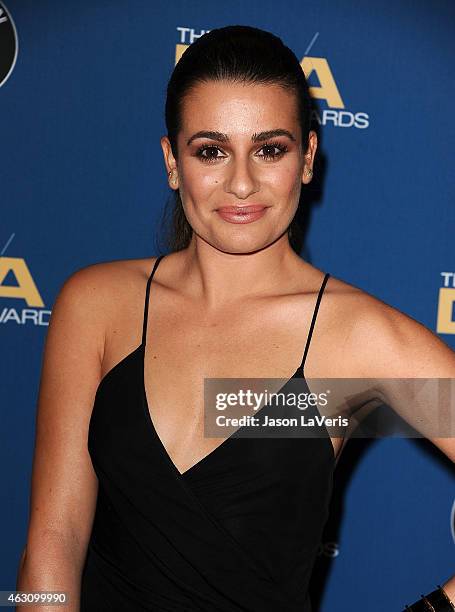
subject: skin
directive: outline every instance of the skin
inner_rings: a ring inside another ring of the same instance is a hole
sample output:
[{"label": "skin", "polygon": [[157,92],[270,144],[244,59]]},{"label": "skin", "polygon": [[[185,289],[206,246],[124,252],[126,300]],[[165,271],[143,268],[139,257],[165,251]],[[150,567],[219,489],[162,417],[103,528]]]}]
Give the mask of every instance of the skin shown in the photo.
[{"label": "skin", "polygon": [[[286,230],[296,210],[300,192],[311,180],[306,171],[313,167],[317,144],[316,134],[311,131],[307,150],[303,150],[294,96],[277,86],[208,82],[197,85],[183,101],[182,129],[178,136],[177,160],[165,135],[161,142],[170,188],[179,190],[193,235],[190,247],[163,259],[152,283],[144,369],[146,393],[153,424],[175,466],[181,473],[215,450],[224,440],[203,436],[203,377],[253,377],[290,378],[299,364],[324,271],[299,258],[290,246]],[[60,609],[78,611],[79,585],[96,507],[97,481],[85,443],[95,394],[101,378],[141,343],[144,289],[155,258],[97,264],[78,271],[66,281],[54,305],[46,342],[38,404],[36,444],[33,467],[29,530],[19,572],[17,589],[28,591],[60,589],[68,591],[74,602]],[[332,276],[326,286],[305,368],[305,378],[455,378],[455,354],[435,334],[413,319],[363,291]],[[364,404],[351,408],[355,415],[379,400],[389,401],[397,413],[414,426],[421,416],[406,388],[396,389],[386,381]],[[245,225],[228,224],[215,212],[218,205],[260,202],[270,207],[261,219]],[[265,160],[276,149],[264,148],[264,142],[252,142],[252,135],[278,128],[292,133],[294,140],[282,135],[272,139],[288,149],[283,155]],[[452,437],[429,438],[451,461],[455,461],[455,442]],[[201,130],[227,134],[229,143],[202,137],[187,145],[189,139]],[[436,422],[438,415],[430,399],[422,403],[425,417]],[[214,162],[203,161],[195,153],[203,144],[213,148],[203,154],[218,157]],[[331,437],[334,454],[339,458],[346,438]],[[455,601],[455,578],[441,584]]]}]

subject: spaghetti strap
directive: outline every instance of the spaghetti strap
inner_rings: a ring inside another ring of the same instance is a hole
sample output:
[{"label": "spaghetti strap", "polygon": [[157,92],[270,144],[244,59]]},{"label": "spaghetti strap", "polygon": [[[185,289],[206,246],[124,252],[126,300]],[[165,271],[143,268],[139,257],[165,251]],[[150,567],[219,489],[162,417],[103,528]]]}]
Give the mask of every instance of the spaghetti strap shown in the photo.
[{"label": "spaghetti strap", "polygon": [[157,258],[155,262],[151,273],[148,279],[146,289],[144,308],[143,324],[142,339],[142,346],[145,347],[146,343],[146,338],[149,303],[150,285],[156,270],[161,260],[163,259],[164,255],[162,255]]},{"label": "spaghetti strap", "polygon": [[314,327],[319,307],[325,287],[329,277],[330,277],[330,273],[327,272],[325,275],[319,291],[313,315],[307,339],[303,356],[301,364],[299,370],[300,368],[304,376],[304,368],[307,355],[309,348]]}]

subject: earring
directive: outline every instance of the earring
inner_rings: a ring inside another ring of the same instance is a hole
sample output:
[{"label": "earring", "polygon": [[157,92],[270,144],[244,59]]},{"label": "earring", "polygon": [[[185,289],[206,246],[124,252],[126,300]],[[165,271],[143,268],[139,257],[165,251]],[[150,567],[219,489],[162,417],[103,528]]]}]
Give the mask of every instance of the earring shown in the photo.
[{"label": "earring", "polygon": [[305,173],[310,179],[313,175],[313,170],[310,168],[305,170]]},{"label": "earring", "polygon": [[177,178],[174,174],[174,169],[170,171],[169,170],[168,176],[173,184],[176,182]]}]

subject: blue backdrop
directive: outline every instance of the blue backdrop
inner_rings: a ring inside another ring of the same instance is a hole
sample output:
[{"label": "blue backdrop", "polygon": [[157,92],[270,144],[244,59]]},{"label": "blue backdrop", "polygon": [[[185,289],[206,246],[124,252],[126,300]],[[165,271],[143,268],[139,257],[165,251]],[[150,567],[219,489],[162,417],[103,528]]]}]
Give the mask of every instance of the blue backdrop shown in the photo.
[{"label": "blue backdrop", "polygon": [[[164,133],[164,96],[168,77],[182,49],[204,31],[230,24],[245,24],[267,29],[280,36],[301,60],[319,107],[320,150],[314,185],[318,192],[310,211],[303,256],[322,269],[365,290],[420,321],[455,349],[455,295],[453,159],[454,128],[452,106],[455,93],[453,66],[455,6],[451,1],[394,0],[345,1],[263,0],[218,2],[135,0],[7,0],[3,4],[14,21],[19,39],[17,62],[8,80],[0,89],[0,196],[0,350],[1,418],[0,461],[2,492],[0,527],[0,589],[14,589],[18,559],[25,542],[36,407],[43,345],[52,304],[64,280],[77,269],[95,262],[158,255],[159,221],[169,192],[159,139]],[[454,468],[441,452],[425,440],[387,438],[373,442],[359,439],[349,442],[336,469],[333,500],[311,586],[315,609],[326,612],[399,610],[455,573],[455,546],[452,511],[455,497]]]}]

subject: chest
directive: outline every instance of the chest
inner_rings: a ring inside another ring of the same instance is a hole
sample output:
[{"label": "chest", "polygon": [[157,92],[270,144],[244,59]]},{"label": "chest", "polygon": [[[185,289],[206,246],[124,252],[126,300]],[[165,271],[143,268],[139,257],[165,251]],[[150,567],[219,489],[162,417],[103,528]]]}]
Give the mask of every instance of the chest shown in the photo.
[{"label": "chest", "polygon": [[[150,416],[155,429],[175,464],[184,469],[212,451],[223,442],[222,438],[204,437],[204,378],[273,378],[271,391],[277,391],[285,380],[289,379],[301,364],[308,335],[314,303],[309,299],[306,304],[289,304],[272,307],[227,311],[215,317],[202,316],[196,311],[179,312],[172,313],[157,309],[149,319],[146,349],[144,353],[144,384]],[[335,362],[333,353],[320,341],[316,343],[312,337],[312,362],[318,359],[325,364],[325,376],[334,375],[336,368],[330,366],[331,361]],[[318,329],[318,336],[324,338],[322,324]],[[313,350],[317,343],[318,349]]]}]

